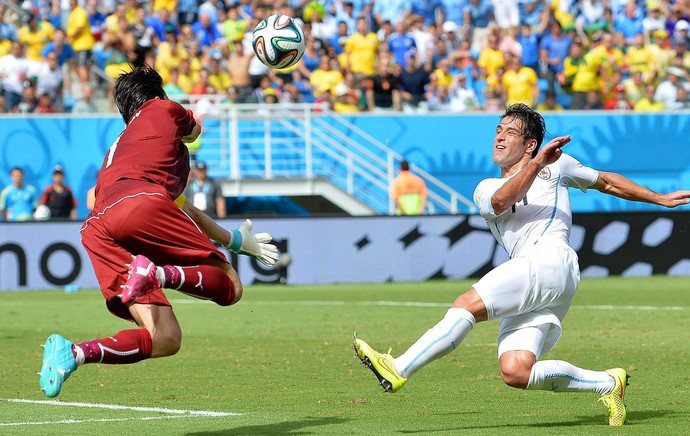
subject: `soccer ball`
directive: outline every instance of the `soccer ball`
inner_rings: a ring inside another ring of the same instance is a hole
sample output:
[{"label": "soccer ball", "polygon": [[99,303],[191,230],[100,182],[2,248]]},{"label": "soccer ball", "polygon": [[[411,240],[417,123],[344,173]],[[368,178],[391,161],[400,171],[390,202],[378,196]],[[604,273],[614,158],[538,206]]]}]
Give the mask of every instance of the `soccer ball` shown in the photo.
[{"label": "soccer ball", "polygon": [[49,207],[45,205],[41,204],[36,209],[34,213],[34,219],[37,221],[46,221],[50,219],[51,217],[51,212]]},{"label": "soccer ball", "polygon": [[296,64],[301,58],[304,52],[306,46],[304,33],[300,25],[292,18],[286,15],[276,14],[268,17],[261,21],[256,27],[253,32],[252,46],[255,53],[259,60],[270,68],[277,69],[281,69],[290,67]]}]

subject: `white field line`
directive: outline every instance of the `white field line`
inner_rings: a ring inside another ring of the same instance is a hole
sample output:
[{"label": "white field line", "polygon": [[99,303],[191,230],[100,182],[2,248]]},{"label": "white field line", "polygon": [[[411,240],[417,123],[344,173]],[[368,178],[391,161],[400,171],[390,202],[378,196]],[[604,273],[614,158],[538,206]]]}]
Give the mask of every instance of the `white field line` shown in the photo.
[{"label": "white field line", "polygon": [[162,415],[164,416],[131,418],[115,418],[93,419],[77,420],[73,419],[50,421],[34,421],[24,422],[0,423],[0,427],[24,426],[31,425],[45,425],[68,424],[90,423],[99,422],[115,422],[138,421],[147,421],[165,419],[190,418],[197,417],[190,415]]},{"label": "white field line", "polygon": [[[452,303],[415,302],[395,301],[345,301],[333,300],[315,301],[305,300],[289,301],[291,300],[279,301],[249,301],[243,302],[240,304],[257,305],[315,306],[382,306],[405,307],[417,307],[448,308]],[[689,311],[690,307],[684,306],[647,306],[623,305],[619,306],[613,305],[573,305],[570,309],[583,310],[602,310],[621,311],[625,310],[634,311]],[[208,304],[207,301],[192,299],[170,299],[171,303],[176,304]]]},{"label": "white field line", "polygon": [[[124,406],[117,404],[76,403],[53,400],[28,400],[20,398],[0,398],[0,401],[4,401],[12,403],[39,404],[49,406],[76,407],[83,407],[93,409],[122,410],[129,410],[137,412],[148,412],[163,413],[169,416],[149,417],[133,418],[85,420],[77,422],[106,422],[122,420],[124,421],[135,420],[165,419],[170,418],[234,416],[241,416],[243,413],[229,412],[216,412],[209,410],[196,410],[170,409],[162,407],[152,407]],[[32,423],[17,424],[15,423],[0,423],[0,426],[15,425],[27,425]],[[62,423],[72,423],[76,420],[66,420]],[[62,421],[51,421],[47,424],[54,423],[59,423]]]}]

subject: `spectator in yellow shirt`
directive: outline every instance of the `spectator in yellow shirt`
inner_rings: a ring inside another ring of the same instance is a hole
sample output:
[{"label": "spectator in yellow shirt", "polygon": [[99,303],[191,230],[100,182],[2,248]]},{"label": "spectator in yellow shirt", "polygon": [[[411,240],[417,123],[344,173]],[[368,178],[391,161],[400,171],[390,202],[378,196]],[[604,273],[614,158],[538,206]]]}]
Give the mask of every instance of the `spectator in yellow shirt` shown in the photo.
[{"label": "spectator in yellow shirt", "polygon": [[656,86],[652,84],[648,84],[645,88],[645,96],[643,97],[634,104],[634,110],[638,112],[657,112],[664,111],[665,107],[664,103],[661,101],[656,101],[654,97],[656,90]]},{"label": "spectator in yellow shirt", "polygon": [[165,41],[159,43],[155,60],[156,69],[163,79],[166,84],[169,79],[169,74],[172,69],[179,69],[182,60],[188,57],[188,54],[184,47],[183,43],[178,41],[178,40],[173,28],[171,27],[166,29],[165,36]]},{"label": "spectator in yellow shirt", "polygon": [[55,30],[53,26],[49,21],[41,20],[35,15],[29,15],[26,24],[20,28],[18,38],[19,42],[25,46],[25,52],[27,60],[40,62],[44,59],[41,54],[44,47],[53,40]]},{"label": "spectator in yellow shirt", "polygon": [[515,54],[511,52],[506,52],[505,57],[508,68],[501,78],[505,101],[507,106],[517,103],[524,103],[531,107],[535,107],[539,99],[540,90],[538,84],[538,77],[533,69],[522,65],[521,56]]},{"label": "spectator in yellow shirt", "polygon": [[374,32],[367,32],[367,23],[365,17],[359,17],[356,22],[357,32],[349,37],[345,46],[345,52],[347,53],[348,65],[348,69],[355,74],[362,74],[368,76],[375,74],[375,67],[376,59],[379,43],[378,38]]},{"label": "spectator in yellow shirt", "polygon": [[114,12],[107,16],[105,20],[105,32],[103,36],[104,41],[107,45],[109,39],[117,38],[121,33],[121,29],[124,27],[119,23],[124,22],[126,28],[129,24],[127,22],[125,5],[122,3],[116,3]]},{"label": "spectator in yellow shirt", "polygon": [[89,67],[91,63],[92,54],[92,50],[95,44],[95,40],[91,32],[88,17],[88,13],[85,8],[79,6],[77,0],[70,0],[71,11],[68,20],[66,33],[75,52],[75,61],[78,79],[83,84],[87,83],[89,79]]},{"label": "spectator in yellow shirt", "polygon": [[160,11],[161,9],[165,9],[171,12],[175,12],[177,8],[178,0],[154,0],[153,3],[153,11],[156,12]]},{"label": "spectator in yellow shirt", "polygon": [[439,60],[433,73],[437,78],[439,87],[444,87],[450,89],[454,77],[450,71],[450,61],[448,58],[444,58]]},{"label": "spectator in yellow shirt", "polygon": [[550,111],[564,111],[564,107],[557,103],[556,94],[553,92],[547,92],[545,96],[545,101],[537,106],[537,112]]},{"label": "spectator in yellow shirt", "polygon": [[570,47],[568,56],[564,59],[563,68],[563,72],[558,74],[557,78],[561,88],[568,92],[572,91],[572,85],[580,65],[583,61],[584,57],[584,49],[580,41],[574,41]]},{"label": "spectator in yellow shirt", "polygon": [[499,40],[495,34],[489,34],[487,38],[487,46],[480,51],[477,64],[480,69],[481,77],[487,80],[487,81],[492,78],[496,78],[497,71],[505,66],[504,54],[499,48]]},{"label": "spectator in yellow shirt", "polygon": [[210,58],[209,65],[209,77],[208,81],[210,85],[218,91],[224,93],[233,85],[232,80],[228,72],[221,69],[220,65],[220,59],[214,56]]},{"label": "spectator in yellow shirt", "polygon": [[615,72],[621,72],[624,66],[624,53],[614,45],[614,36],[609,33],[603,33],[601,36],[601,43],[590,51],[589,55],[595,58],[595,63],[600,67],[599,88],[603,89],[608,81],[612,80]]},{"label": "spectator in yellow shirt", "polygon": [[194,75],[191,70],[189,57],[181,60],[179,68],[179,75],[177,84],[185,93],[190,94],[194,84],[198,82],[198,74]]},{"label": "spectator in yellow shirt", "polygon": [[649,47],[645,45],[644,36],[641,32],[634,37],[634,45],[628,48],[625,57],[625,63],[628,65],[630,73],[642,72],[644,77],[648,80],[654,80],[656,73],[656,66],[655,64],[656,58],[653,52]]},{"label": "spectator in yellow shirt", "polygon": [[311,73],[310,80],[313,95],[317,97],[327,91],[333,91],[336,86],[344,82],[344,78],[340,70],[332,68],[334,63],[338,61],[333,60],[327,55],[321,55],[319,67]]},{"label": "spectator in yellow shirt", "polygon": [[353,93],[345,83],[340,83],[342,84],[337,85],[334,92],[335,97],[334,104],[334,111],[340,113],[355,113],[360,111],[356,103],[356,94]]},{"label": "spectator in yellow shirt", "polygon": [[[603,45],[599,45],[584,55],[582,60],[577,63],[577,71],[574,76],[571,89],[573,98],[570,109],[579,110],[585,106],[587,93],[594,91],[598,92],[601,87],[601,81],[602,73],[605,67],[601,62],[606,61],[606,49]],[[597,36],[595,42],[601,42],[601,37]]]}]

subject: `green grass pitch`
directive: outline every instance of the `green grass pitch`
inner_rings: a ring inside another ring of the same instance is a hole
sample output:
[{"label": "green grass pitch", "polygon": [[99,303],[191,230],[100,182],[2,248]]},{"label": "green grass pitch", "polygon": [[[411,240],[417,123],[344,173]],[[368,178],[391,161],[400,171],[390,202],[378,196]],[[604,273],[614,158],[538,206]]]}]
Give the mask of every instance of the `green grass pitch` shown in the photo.
[{"label": "green grass pitch", "polygon": [[70,377],[56,403],[48,403],[37,386],[42,342],[54,331],[76,341],[105,336],[133,326],[108,314],[99,292],[90,290],[67,294],[61,291],[0,293],[0,369],[0,434],[25,435],[45,434],[200,435],[347,434],[602,434],[673,435],[690,433],[690,278],[653,277],[634,279],[584,279],[564,325],[564,333],[556,349],[542,358],[564,359],[588,369],[626,368],[632,376],[627,396],[628,424],[620,430],[608,428],[604,409],[594,394],[523,391],[504,387],[498,372],[496,358],[497,322],[479,324],[457,351],[421,370],[398,394],[383,394],[373,375],[355,359],[351,348],[353,331],[382,352],[391,346],[396,356],[442,317],[456,296],[470,287],[472,281],[319,286],[248,286],[243,301],[234,307],[223,308],[167,291],[183,329],[183,346],[176,356],[128,365],[85,365]]}]

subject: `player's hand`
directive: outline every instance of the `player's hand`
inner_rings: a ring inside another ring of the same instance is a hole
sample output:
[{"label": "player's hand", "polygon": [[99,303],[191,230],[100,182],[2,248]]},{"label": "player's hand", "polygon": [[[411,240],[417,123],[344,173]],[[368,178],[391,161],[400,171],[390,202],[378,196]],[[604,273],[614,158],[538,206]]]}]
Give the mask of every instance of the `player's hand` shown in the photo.
[{"label": "player's hand", "polygon": [[233,240],[231,244],[225,247],[236,253],[253,257],[268,266],[273,266],[278,258],[278,251],[276,246],[270,243],[272,239],[271,235],[265,232],[254,234],[252,232],[252,223],[248,218],[236,229],[232,230]]},{"label": "player's hand", "polygon": [[567,135],[554,138],[541,148],[534,160],[538,163],[540,168],[542,168],[557,161],[562,154],[561,148],[571,141],[571,137]]},{"label": "player's hand", "polygon": [[681,190],[663,195],[663,199],[660,204],[666,207],[670,208],[674,208],[681,205],[685,205],[690,203],[690,191],[686,190]]}]

